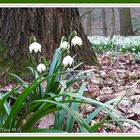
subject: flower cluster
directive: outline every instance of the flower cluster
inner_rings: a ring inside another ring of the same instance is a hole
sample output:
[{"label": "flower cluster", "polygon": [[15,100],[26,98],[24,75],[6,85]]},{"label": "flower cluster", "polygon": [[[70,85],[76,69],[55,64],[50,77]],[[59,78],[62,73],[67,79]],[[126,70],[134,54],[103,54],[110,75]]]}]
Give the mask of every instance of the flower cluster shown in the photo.
[{"label": "flower cluster", "polygon": [[[82,39],[78,36],[77,35],[75,36],[71,39],[71,42],[69,42],[65,41],[61,42],[60,46],[61,50],[69,50],[70,46],[71,43],[71,46],[80,46],[84,43],[82,43]],[[74,59],[69,55],[68,55],[65,57],[64,58],[62,62],[62,65],[65,67],[70,66],[74,63]]]},{"label": "flower cluster", "polygon": [[[60,43],[60,48],[62,51],[67,50],[69,50],[71,46],[81,46],[83,44],[82,41],[82,40],[79,36],[75,35],[71,40],[71,42],[63,41]],[[35,52],[36,53],[41,52],[41,44],[37,43],[36,40],[31,44],[29,46],[29,52],[31,53]],[[69,55],[68,55],[64,57],[62,63],[62,64],[64,67],[71,66],[73,63],[74,65],[74,59]],[[45,71],[46,70],[46,66],[42,63],[40,63],[37,67],[37,71],[41,73]]]},{"label": "flower cluster", "polygon": [[[35,53],[41,52],[41,44],[40,44],[35,41],[33,43],[29,45],[29,51],[31,54],[34,50]],[[46,66],[44,64],[40,63],[37,67],[37,71],[41,73],[46,70]]]}]

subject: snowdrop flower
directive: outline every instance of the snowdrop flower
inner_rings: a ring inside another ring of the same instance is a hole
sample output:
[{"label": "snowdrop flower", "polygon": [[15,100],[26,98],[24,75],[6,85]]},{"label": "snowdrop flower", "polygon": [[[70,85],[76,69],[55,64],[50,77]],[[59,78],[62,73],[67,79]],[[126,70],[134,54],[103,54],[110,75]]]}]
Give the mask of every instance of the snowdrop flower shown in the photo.
[{"label": "snowdrop flower", "polygon": [[40,63],[37,67],[37,71],[41,73],[46,70],[46,66],[44,64]]},{"label": "snowdrop flower", "polygon": [[41,52],[41,45],[38,43],[37,42],[33,42],[31,45],[30,43],[29,50],[31,54],[33,50],[36,54],[38,51]]},{"label": "snowdrop flower", "polygon": [[131,48],[133,49],[131,50],[135,52],[135,48]]},{"label": "snowdrop flower", "polygon": [[65,41],[60,44],[60,48],[66,50],[67,48],[68,50],[70,46],[67,41]]},{"label": "snowdrop flower", "polygon": [[71,40],[72,45],[77,46],[75,45],[81,46],[82,44],[82,39],[80,37],[76,36]]},{"label": "snowdrop flower", "polygon": [[62,63],[65,67],[69,65],[70,66],[74,63],[74,59],[70,56],[69,55],[65,57],[64,58],[62,62]]}]

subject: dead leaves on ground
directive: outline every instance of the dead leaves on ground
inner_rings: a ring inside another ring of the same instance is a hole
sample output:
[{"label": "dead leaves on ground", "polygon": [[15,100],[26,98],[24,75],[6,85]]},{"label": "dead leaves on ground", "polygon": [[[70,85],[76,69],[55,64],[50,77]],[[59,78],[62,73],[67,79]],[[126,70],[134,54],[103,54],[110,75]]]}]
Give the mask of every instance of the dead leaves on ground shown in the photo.
[{"label": "dead leaves on ground", "polygon": [[[114,56],[106,55],[99,55],[98,58],[100,65],[100,67],[92,66],[85,66],[85,69],[93,69],[93,74],[94,72],[92,79],[90,80],[86,90],[87,93],[90,94],[98,100],[102,102],[104,102],[108,101],[112,99],[118,98],[126,94],[127,90],[133,85],[132,89],[129,92],[125,98],[121,102],[118,106],[117,109],[125,118],[131,119],[136,121],[140,124],[140,84],[136,84],[136,82],[140,77],[140,63],[137,63],[134,58],[131,54],[127,54]],[[107,133],[110,132],[120,132],[120,129],[115,124],[109,123],[105,123],[99,130],[99,132]],[[124,131],[124,132],[129,133],[139,133],[140,131],[135,126],[128,123],[123,123]],[[97,117],[93,120],[94,122],[95,123],[102,119],[104,117],[103,112],[99,113]]]}]

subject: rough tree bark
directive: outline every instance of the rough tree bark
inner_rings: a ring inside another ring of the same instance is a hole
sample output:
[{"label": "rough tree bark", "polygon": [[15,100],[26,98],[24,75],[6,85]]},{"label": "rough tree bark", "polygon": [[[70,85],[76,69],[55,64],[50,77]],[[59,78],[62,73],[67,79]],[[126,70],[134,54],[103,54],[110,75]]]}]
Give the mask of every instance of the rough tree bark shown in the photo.
[{"label": "rough tree bark", "polygon": [[131,12],[130,8],[119,8],[120,22],[120,35],[125,36],[129,35],[133,35],[134,33],[133,32],[132,25],[131,16]]},{"label": "rough tree bark", "polygon": [[89,64],[91,65],[96,63],[96,57],[94,53],[91,49],[91,45],[85,34],[84,30],[81,23],[79,12],[77,8],[1,8],[0,11],[0,43],[1,41],[0,50],[1,50],[0,55],[1,55],[0,62],[0,67],[8,67],[8,69],[13,69],[16,71],[23,70],[24,67],[25,69],[25,62],[29,63],[27,58],[28,58],[29,53],[28,49],[29,43],[29,38],[33,33],[37,39],[38,42],[41,43],[43,49],[42,53],[48,58],[51,59],[55,50],[59,45],[61,38],[63,35],[68,36],[72,31],[76,30],[83,41],[83,45],[82,47],[78,47],[75,51],[75,53],[78,53],[78,59],[85,62],[85,64]]}]

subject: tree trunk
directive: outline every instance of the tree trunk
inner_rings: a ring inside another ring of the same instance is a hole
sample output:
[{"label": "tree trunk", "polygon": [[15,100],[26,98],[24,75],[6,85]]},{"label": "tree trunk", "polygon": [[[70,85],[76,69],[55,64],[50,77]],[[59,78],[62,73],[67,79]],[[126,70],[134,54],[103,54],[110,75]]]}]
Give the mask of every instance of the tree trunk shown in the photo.
[{"label": "tree trunk", "polygon": [[106,13],[105,8],[102,8],[102,17],[103,29],[103,35],[106,36],[107,36],[107,31],[106,18]]},{"label": "tree trunk", "polygon": [[131,14],[130,8],[119,8],[120,20],[120,35],[125,36],[129,35],[133,35],[134,34],[133,31],[132,27]]},{"label": "tree trunk", "polygon": [[14,72],[19,72],[17,73],[23,74],[23,72],[26,68],[26,66],[30,66],[30,62],[28,61],[29,53],[29,48],[28,50],[30,36],[33,35],[37,38],[37,42],[39,42],[42,46],[43,50],[41,55],[45,55],[48,59],[51,59],[54,53],[55,49],[59,46],[61,39],[62,36],[68,36],[72,31],[76,30],[83,41],[83,46],[79,47],[75,50],[72,50],[72,54],[73,56],[73,51],[78,54],[77,59],[91,65],[96,63],[97,62],[96,57],[94,53],[91,49],[91,45],[85,34],[84,30],[82,26],[80,17],[79,12],[77,8],[1,8],[0,11],[0,43],[1,41],[0,50],[0,71],[3,71],[3,69]]},{"label": "tree trunk", "polygon": [[114,8],[111,8],[112,12],[112,15],[111,24],[112,25],[110,38],[111,40],[113,36],[115,31],[115,17]]},{"label": "tree trunk", "polygon": [[92,35],[92,11],[90,11],[87,15],[87,35],[90,36]]}]

